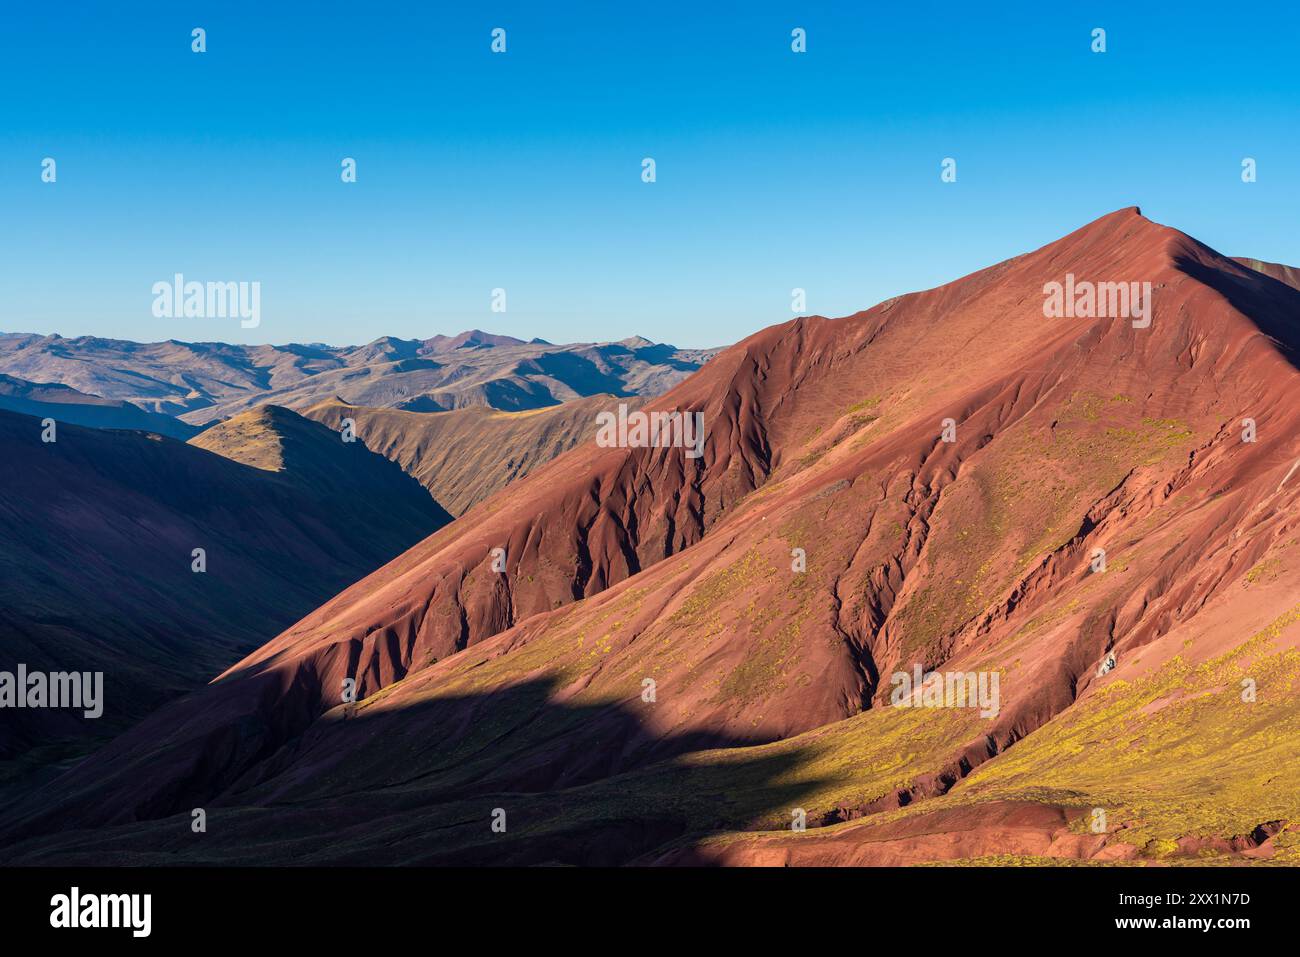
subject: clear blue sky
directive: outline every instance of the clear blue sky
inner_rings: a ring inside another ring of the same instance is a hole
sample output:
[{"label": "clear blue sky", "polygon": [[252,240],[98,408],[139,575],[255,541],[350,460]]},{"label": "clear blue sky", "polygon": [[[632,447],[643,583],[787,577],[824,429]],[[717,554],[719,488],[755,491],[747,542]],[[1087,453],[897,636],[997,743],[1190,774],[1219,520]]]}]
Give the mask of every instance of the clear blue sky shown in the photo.
[{"label": "clear blue sky", "polygon": [[[790,288],[807,288],[809,312],[840,316],[1034,248],[1110,210],[1132,204],[1228,253],[1300,264],[1300,18],[1295,4],[925,3],[512,4],[358,3],[85,3],[8,5],[0,38],[0,329],[142,339],[360,343],[384,334],[421,338],[471,327],[555,341],[606,340],[637,334],[690,347],[723,344],[790,317]],[[154,319],[150,286],[179,272],[194,280],[260,280],[263,322],[254,330],[223,319]],[[1259,182],[1240,182],[1242,157],[1258,159]],[[340,159],[357,159],[358,183],[340,183]],[[940,160],[957,158],[958,182],[940,183]],[[790,30],[807,28],[808,53],[790,52]],[[1090,53],[1090,30],[1107,29],[1108,53]],[[490,30],[507,29],[507,54],[490,53]],[[190,52],[192,27],[207,29],[208,53]],[[39,181],[44,156],[58,160],[58,183]],[[642,157],[656,158],[658,182],[640,182]],[[492,288],[507,289],[508,312],[489,311]]]}]

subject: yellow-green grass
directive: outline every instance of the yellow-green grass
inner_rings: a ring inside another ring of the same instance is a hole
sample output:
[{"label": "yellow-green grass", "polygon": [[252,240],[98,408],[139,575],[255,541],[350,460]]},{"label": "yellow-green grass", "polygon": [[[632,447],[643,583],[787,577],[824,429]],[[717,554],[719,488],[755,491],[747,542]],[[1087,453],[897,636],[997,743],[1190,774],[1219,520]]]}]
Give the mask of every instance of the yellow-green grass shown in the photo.
[{"label": "yellow-green grass", "polygon": [[[1080,701],[1001,756],[979,768],[942,800],[957,804],[999,800],[1023,800],[1085,808],[1103,807],[1111,824],[1122,826],[1121,839],[1157,856],[1174,852],[1176,840],[1185,837],[1229,838],[1251,833],[1258,825],[1272,821],[1300,822],[1300,699],[1296,695],[1300,674],[1300,655],[1293,650],[1271,654],[1271,643],[1284,630],[1300,622],[1300,605],[1280,617],[1233,651],[1196,666],[1177,656],[1155,673],[1133,681],[1116,681]],[[1285,834],[1277,839],[1278,856],[1300,862],[1300,835]],[[1246,678],[1254,681],[1255,701],[1242,700]]]}]

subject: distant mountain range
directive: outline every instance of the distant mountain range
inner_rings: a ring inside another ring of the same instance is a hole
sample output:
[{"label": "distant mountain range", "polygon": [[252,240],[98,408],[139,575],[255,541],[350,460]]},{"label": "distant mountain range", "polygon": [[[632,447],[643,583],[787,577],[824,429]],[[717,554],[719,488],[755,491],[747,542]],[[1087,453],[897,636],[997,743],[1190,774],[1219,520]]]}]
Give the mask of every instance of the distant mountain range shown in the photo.
[{"label": "distant mountain range", "polygon": [[[60,401],[47,395],[24,396],[22,391],[49,392],[54,384],[72,388],[102,406],[91,424],[143,429],[145,420],[120,403],[179,420],[180,425],[148,419],[155,430],[185,438],[195,428],[266,403],[302,410],[329,400],[370,407],[427,412],[482,406],[508,411],[536,409],[595,394],[654,395],[666,391],[706,363],[719,350],[686,350],[636,337],[617,342],[556,345],[471,330],[458,335],[408,341],[386,336],[362,346],[335,347],[317,344],[248,346],[174,341],[143,343],[88,337],[69,338],[13,333],[0,334],[0,373],[8,377],[0,389],[0,407],[29,412],[20,403]],[[73,394],[68,394],[64,407],[70,421],[83,421],[87,413],[71,409]],[[116,420],[105,403],[116,403]]]}]

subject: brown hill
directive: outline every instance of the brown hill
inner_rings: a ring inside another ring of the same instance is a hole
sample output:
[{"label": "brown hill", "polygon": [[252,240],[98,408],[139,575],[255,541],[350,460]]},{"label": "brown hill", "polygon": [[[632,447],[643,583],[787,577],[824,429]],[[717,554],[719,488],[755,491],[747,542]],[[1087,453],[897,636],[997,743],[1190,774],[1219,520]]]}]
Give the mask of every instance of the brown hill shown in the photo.
[{"label": "brown hill", "polygon": [[329,401],[303,411],[304,416],[339,429],[344,418],[354,419],[356,432],[369,449],[385,456],[426,487],[436,500],[457,516],[504,487],[583,441],[594,438],[597,413],[616,409],[621,404],[636,410],[647,401],[637,396],[624,398],[602,395],[576,399],[554,406],[520,412],[504,412],[483,406],[473,406],[450,412],[423,413],[362,407]]},{"label": "brown hill", "polygon": [[[1300,294],[1128,209],[1107,216],[1046,247],[936,289],[899,298],[843,320],[801,319],[768,329],[731,348],[649,408],[703,412],[708,438],[698,460],[678,448],[577,448],[507,488],[288,629],[198,695],[159,713],[8,815],[2,827],[18,861],[509,862],[902,862],[1012,854],[1030,858],[1296,853],[1299,705],[1289,689],[1300,674],[1300,588],[1297,577]],[[1001,696],[989,717],[970,707],[892,707],[895,679],[916,667],[1000,678]],[[1151,282],[1151,324],[1125,316],[1045,318],[1049,282]],[[216,808],[201,842],[183,838],[189,807]],[[509,813],[507,834],[489,828],[494,807]],[[359,683],[360,704],[341,701],[345,679]],[[505,549],[506,573],[492,571],[493,548]]]},{"label": "brown hill", "polygon": [[[0,594],[0,670],[12,673],[20,662],[32,671],[104,671],[104,715],[96,721],[55,709],[7,711],[0,742],[6,773],[14,775],[141,718],[166,699],[196,687],[343,586],[363,576],[450,519],[419,486],[382,458],[287,410],[263,409],[217,427],[188,445],[155,434],[87,429],[59,422],[56,442],[44,443],[39,419],[0,412],[0,483],[6,491],[0,510]],[[218,447],[218,433],[233,434],[252,424],[283,451],[280,469],[274,474],[236,462],[238,449],[225,458],[196,446]],[[196,547],[206,550],[206,573],[191,570]]]},{"label": "brown hill", "polygon": [[1300,289],[1300,270],[1295,267],[1253,259],[1237,257],[1235,261],[1253,270],[1285,283],[1293,288]]}]

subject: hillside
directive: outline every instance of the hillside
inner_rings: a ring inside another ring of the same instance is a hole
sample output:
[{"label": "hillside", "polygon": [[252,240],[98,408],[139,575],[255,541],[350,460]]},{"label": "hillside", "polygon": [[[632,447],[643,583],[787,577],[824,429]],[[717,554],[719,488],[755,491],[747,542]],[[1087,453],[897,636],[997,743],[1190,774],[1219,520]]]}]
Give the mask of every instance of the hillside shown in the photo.
[{"label": "hillside", "polygon": [[621,403],[631,409],[640,408],[647,400],[636,396],[625,398],[600,395],[572,400],[559,405],[520,412],[505,412],[482,406],[472,406],[449,412],[418,413],[387,409],[373,409],[330,401],[304,410],[302,415],[337,429],[345,417],[354,420],[357,434],[371,450],[385,456],[422,484],[437,501],[457,516],[533,470],[595,435],[597,414],[603,410],[616,410]]},{"label": "hillside", "polygon": [[198,428],[167,415],[145,411],[127,401],[106,399],[83,393],[69,386],[59,384],[35,383],[0,374],[0,409],[41,418],[51,418],[55,421],[90,427],[113,429],[132,429],[155,432],[184,440],[198,432]]},{"label": "hillside", "polygon": [[[21,662],[31,671],[104,671],[104,715],[91,722],[72,712],[48,709],[9,711],[0,737],[0,760],[4,775],[21,773],[133,723],[173,696],[194,689],[338,590],[364,576],[450,519],[422,489],[390,463],[357,445],[345,446],[333,432],[286,411],[267,409],[251,414],[266,437],[286,450],[281,471],[270,473],[229,458],[155,434],[91,429],[59,423],[56,442],[42,443],[40,420],[0,411],[0,482],[6,491],[0,510],[0,604],[4,611],[0,640],[0,670],[11,672]],[[206,571],[193,572],[195,548],[205,549]],[[241,424],[234,420],[217,428],[233,433]]]},{"label": "hillside", "polygon": [[1286,284],[1293,288],[1300,289],[1300,270],[1295,267],[1281,264],[1266,262],[1257,259],[1237,258],[1235,261],[1253,270],[1261,273]]},{"label": "hillside", "polygon": [[[1294,858],[1299,851],[1300,705],[1290,690],[1300,663],[1300,579],[1296,579],[1300,436],[1300,293],[1126,208],[1027,255],[842,319],[803,318],[769,328],[731,347],[647,409],[702,412],[708,437],[698,460],[678,448],[601,448],[587,442],[512,484],[281,633],[197,695],[168,707],[3,817],[0,833],[19,862],[432,863],[906,863],[989,858]],[[1044,288],[1067,277],[1152,283],[1150,325],[1122,316],[1045,317]],[[999,676],[1001,700],[988,718],[971,708],[892,707],[893,676],[917,669]],[[199,802],[216,810],[203,841],[187,841],[178,822]],[[494,807],[511,815],[507,835],[487,826]],[[343,703],[336,689],[355,679],[361,702]],[[505,574],[492,571],[493,548],[505,549]],[[788,829],[802,810],[808,831]]]}]

